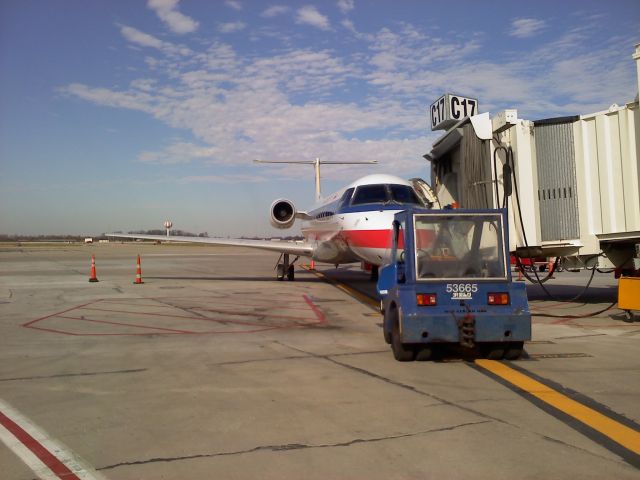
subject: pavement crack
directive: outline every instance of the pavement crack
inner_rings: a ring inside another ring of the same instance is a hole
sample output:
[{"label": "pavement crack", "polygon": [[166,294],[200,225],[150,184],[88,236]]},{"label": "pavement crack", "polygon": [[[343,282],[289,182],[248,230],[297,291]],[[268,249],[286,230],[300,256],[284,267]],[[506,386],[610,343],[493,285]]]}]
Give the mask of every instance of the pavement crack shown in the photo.
[{"label": "pavement crack", "polygon": [[142,368],[140,369],[134,369],[111,371],[88,372],[72,373],[60,374],[37,376],[8,378],[0,379],[0,382],[14,381],[31,380],[42,379],[61,378],[68,377],[87,376],[91,376],[111,374],[122,374],[135,373],[142,372],[148,370],[147,368]]},{"label": "pavement crack", "polygon": [[226,452],[220,452],[171,457],[158,457],[142,460],[123,462],[97,468],[98,471],[108,470],[128,466],[144,465],[154,463],[164,462],[168,463],[172,462],[206,458],[243,455],[264,451],[269,452],[283,452],[296,450],[351,447],[355,445],[373,443],[412,437],[441,432],[455,430],[466,427],[490,423],[490,420],[481,420],[483,421],[469,422],[448,426],[407,433],[368,438],[359,438],[344,442],[321,444],[305,444],[295,443],[275,445],[268,445],[258,446],[248,449]]},{"label": "pavement crack", "polygon": [[485,419],[498,422],[506,425],[515,426],[502,419],[488,415],[477,410],[455,403],[433,394],[426,392],[415,387],[389,378],[375,373],[368,370],[335,360],[334,355],[319,355],[296,348],[278,341],[276,343],[298,352],[307,354],[311,357],[325,360],[358,373],[406,390],[410,391],[415,394],[430,398],[446,405],[454,407],[473,414]]},{"label": "pavement crack", "polygon": [[194,315],[205,319],[209,319],[211,318],[195,310],[199,307],[190,307],[177,305],[165,300],[157,299],[153,299],[158,303],[163,304],[182,311],[190,315]]},{"label": "pavement crack", "polygon": [[544,440],[552,443],[560,445],[566,448],[569,448],[602,460],[617,464],[618,465],[623,465],[628,466],[628,463],[624,462],[604,456],[586,449],[546,435],[540,434],[539,436]]},{"label": "pavement crack", "polygon": [[[308,359],[310,357],[307,353],[303,355],[295,355],[280,357],[272,357],[224,362],[213,363],[206,366],[213,367],[248,364],[278,361]],[[362,351],[352,352],[336,353],[327,356],[336,357],[345,357],[362,355],[386,353],[388,350],[373,350],[371,351]]]}]

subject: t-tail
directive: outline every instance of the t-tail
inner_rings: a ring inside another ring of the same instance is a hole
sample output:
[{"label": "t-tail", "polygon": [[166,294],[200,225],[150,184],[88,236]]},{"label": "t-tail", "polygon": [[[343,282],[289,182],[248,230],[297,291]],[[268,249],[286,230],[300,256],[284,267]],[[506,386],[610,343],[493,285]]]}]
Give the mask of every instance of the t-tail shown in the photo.
[{"label": "t-tail", "polygon": [[315,170],[315,199],[318,204],[321,200],[321,187],[320,166],[321,164],[344,165],[378,164],[377,160],[365,161],[321,161],[319,157],[314,160],[308,161],[294,161],[262,160],[257,159],[253,161],[256,163],[265,163],[288,164],[306,164],[313,165]]}]

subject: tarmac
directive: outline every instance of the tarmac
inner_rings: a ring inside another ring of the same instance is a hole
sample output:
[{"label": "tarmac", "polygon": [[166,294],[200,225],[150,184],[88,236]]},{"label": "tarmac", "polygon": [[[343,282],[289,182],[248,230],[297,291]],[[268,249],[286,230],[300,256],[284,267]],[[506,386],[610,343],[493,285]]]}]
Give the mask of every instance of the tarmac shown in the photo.
[{"label": "tarmac", "polygon": [[[567,303],[549,299],[539,286],[527,286],[533,318],[533,338],[520,361],[487,362],[453,354],[437,362],[396,363],[382,335],[381,316],[372,299],[373,283],[357,267],[317,265],[317,273],[297,265],[295,281],[275,281],[276,254],[239,248],[128,242],[86,245],[0,245],[0,477],[4,479],[63,478],[155,479],[250,478],[365,479],[568,479],[640,479],[640,322],[628,322],[616,305],[616,281],[611,274],[597,273],[584,299]],[[545,284],[553,295],[566,298],[580,292],[591,273],[562,272]],[[97,283],[88,282],[92,253],[96,259]],[[138,253],[142,262],[142,284],[134,284]]]}]

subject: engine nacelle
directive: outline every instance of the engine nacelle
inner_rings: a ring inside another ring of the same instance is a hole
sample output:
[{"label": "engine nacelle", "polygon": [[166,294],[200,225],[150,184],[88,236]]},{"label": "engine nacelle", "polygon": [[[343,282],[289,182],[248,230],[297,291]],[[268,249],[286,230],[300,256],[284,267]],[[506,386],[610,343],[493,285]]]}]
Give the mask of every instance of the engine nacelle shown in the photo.
[{"label": "engine nacelle", "polygon": [[293,203],[286,199],[278,199],[273,202],[270,208],[270,222],[275,228],[282,229],[290,228],[294,224],[296,216],[296,209]]}]

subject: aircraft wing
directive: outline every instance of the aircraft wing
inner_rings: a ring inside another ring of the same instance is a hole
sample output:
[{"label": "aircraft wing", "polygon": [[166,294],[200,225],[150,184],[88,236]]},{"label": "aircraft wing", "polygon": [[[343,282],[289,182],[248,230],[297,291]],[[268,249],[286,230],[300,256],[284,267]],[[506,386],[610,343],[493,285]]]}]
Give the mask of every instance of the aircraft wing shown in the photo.
[{"label": "aircraft wing", "polygon": [[280,253],[284,253],[302,256],[312,256],[314,251],[313,245],[307,242],[302,242],[282,240],[262,240],[240,239],[226,239],[202,237],[180,236],[150,235],[138,234],[106,234],[107,237],[138,239],[160,241],[185,242],[245,247],[262,249]]}]

